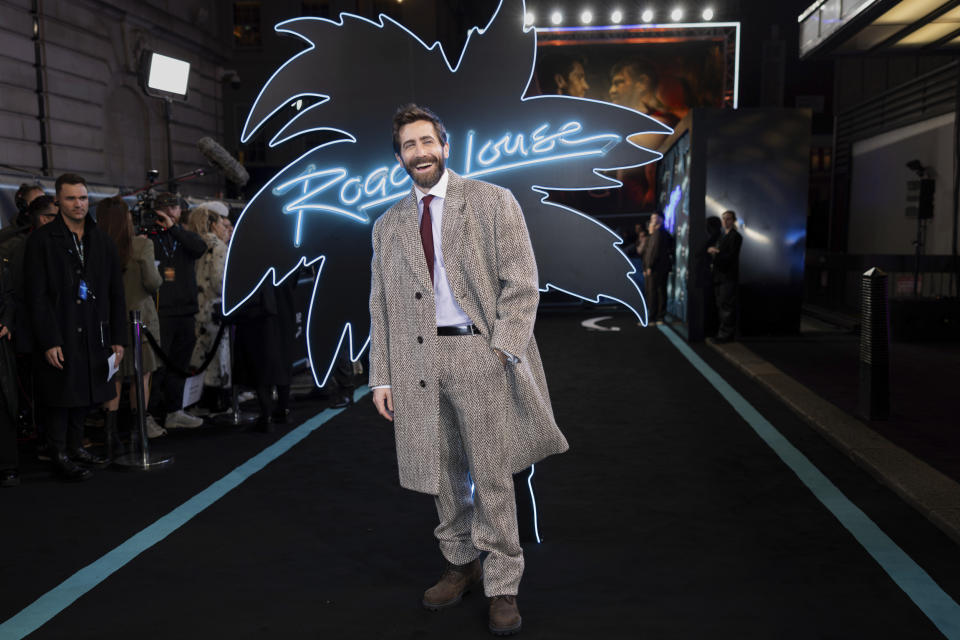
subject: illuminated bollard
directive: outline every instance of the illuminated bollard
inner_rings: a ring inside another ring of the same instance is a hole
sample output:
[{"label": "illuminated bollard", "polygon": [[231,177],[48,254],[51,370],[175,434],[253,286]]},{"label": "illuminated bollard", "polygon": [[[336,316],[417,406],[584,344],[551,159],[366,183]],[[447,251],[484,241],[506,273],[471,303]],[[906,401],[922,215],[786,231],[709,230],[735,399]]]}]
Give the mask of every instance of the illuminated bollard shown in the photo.
[{"label": "illuminated bollard", "polygon": [[858,414],[868,420],[886,420],[889,415],[889,334],[888,311],[888,276],[878,268],[874,267],[865,272],[861,279],[860,310],[861,320],[859,356],[859,393]]}]

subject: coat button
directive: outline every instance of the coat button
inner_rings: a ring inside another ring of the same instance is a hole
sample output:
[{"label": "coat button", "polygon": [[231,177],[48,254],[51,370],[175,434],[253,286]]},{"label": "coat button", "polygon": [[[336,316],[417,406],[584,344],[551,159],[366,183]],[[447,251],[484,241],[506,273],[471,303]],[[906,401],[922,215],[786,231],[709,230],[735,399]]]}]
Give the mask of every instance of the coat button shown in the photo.
[{"label": "coat button", "polygon": [[423,338],[422,336],[418,336],[417,338],[417,342],[419,343],[423,343]]},{"label": "coat button", "polygon": [[415,294],[415,298],[419,300],[420,299],[422,298],[422,294],[420,292],[416,292]]},{"label": "coat button", "polygon": [[425,387],[426,387],[426,382],[424,380],[420,380],[420,382],[419,383],[422,388]]}]

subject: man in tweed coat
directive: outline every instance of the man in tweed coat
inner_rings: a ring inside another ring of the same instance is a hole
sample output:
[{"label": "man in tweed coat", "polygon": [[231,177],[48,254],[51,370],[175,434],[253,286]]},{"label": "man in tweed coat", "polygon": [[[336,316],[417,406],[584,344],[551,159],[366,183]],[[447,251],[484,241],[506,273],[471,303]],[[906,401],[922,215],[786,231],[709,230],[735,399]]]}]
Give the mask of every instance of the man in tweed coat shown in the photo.
[{"label": "man in tweed coat", "polygon": [[[524,565],[519,539],[512,475],[547,456],[567,450],[568,444],[555,423],[533,328],[539,298],[536,265],[521,209],[508,189],[461,177],[444,167],[450,151],[442,122],[431,111],[409,104],[393,116],[393,148],[415,185],[409,194],[380,217],[374,225],[371,298],[370,384],[377,411],[394,424],[401,486],[434,495],[440,523],[434,531],[447,566],[439,582],[424,593],[423,606],[434,611],[453,605],[482,578],[485,593],[490,599],[490,630],[499,636],[517,633],[522,624],[515,600]],[[488,552],[481,570],[479,555]]]}]

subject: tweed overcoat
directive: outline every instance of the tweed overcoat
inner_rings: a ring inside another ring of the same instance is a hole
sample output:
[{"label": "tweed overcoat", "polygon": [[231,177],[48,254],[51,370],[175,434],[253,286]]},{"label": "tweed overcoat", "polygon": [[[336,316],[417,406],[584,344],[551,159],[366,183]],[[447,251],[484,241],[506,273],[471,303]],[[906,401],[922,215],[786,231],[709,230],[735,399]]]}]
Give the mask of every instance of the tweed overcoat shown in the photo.
[{"label": "tweed overcoat", "polygon": [[[458,304],[472,320],[490,346],[519,357],[521,362],[504,368],[512,393],[502,408],[502,427],[513,441],[508,467],[515,473],[548,456],[568,450],[568,443],[556,425],[533,329],[539,297],[536,264],[520,205],[508,190],[492,184],[464,178],[450,171],[442,219],[442,250],[451,291]],[[439,395],[436,357],[438,339],[433,288],[419,235],[417,198],[413,190],[381,216],[374,225],[371,296],[370,386],[391,385],[394,405],[394,421],[400,481],[404,488],[437,495],[439,478]]]}]

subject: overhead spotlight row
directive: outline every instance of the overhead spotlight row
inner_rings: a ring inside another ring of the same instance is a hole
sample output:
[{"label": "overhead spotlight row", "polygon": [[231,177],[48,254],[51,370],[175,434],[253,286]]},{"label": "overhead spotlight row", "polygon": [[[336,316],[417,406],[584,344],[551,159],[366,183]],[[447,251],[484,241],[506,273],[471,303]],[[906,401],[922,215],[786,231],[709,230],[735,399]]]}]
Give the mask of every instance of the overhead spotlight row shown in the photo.
[{"label": "overhead spotlight row", "polygon": [[[592,25],[597,18],[592,10],[588,8],[579,13],[579,22],[584,25]],[[548,22],[555,27],[564,24],[565,17],[562,11],[554,10],[548,14]],[[669,13],[670,20],[674,22],[682,22],[686,16],[686,12],[683,6],[676,6]],[[615,9],[610,13],[609,20],[610,24],[621,24],[627,16],[621,9]],[[640,15],[640,20],[644,23],[653,23],[656,18],[656,11],[652,8],[645,8]],[[714,8],[708,7],[703,9],[700,15],[701,19],[708,22],[713,20],[715,16]],[[534,25],[538,19],[533,11],[528,11],[525,16],[525,24],[529,26]]]}]

